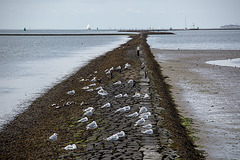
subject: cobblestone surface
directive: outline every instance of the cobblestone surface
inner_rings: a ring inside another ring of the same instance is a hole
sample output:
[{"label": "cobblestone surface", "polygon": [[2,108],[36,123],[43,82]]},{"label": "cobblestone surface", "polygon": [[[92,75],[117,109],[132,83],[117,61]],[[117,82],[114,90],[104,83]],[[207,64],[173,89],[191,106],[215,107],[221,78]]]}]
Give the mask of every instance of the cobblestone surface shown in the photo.
[{"label": "cobblestone surface", "polygon": [[[95,114],[100,114],[102,118],[100,120],[96,120],[99,124],[99,128],[92,136],[88,138],[89,143],[87,145],[85,151],[79,159],[131,159],[138,160],[147,159],[145,160],[153,159],[174,159],[178,155],[170,149],[169,145],[170,143],[167,134],[168,132],[160,127],[161,121],[160,113],[162,108],[158,106],[158,103],[161,99],[154,89],[153,84],[148,76],[146,63],[144,59],[144,53],[140,50],[140,60],[142,64],[142,69],[140,70],[139,75],[123,78],[121,85],[109,84],[105,89],[108,93],[108,95],[103,97],[99,95],[97,104],[101,106],[109,102],[112,106],[108,108],[100,108],[96,109]],[[139,117],[127,117],[130,113],[139,112],[140,107],[146,107],[151,114],[151,116],[146,120],[144,124],[152,124],[153,134],[147,134],[141,133],[147,129],[145,129],[140,125],[135,126],[136,121],[139,120]],[[107,141],[106,138],[123,130],[127,136],[119,138],[117,141]],[[130,110],[123,113],[115,112],[118,109],[125,106],[131,106]],[[114,97],[119,94],[127,94],[129,97],[116,98]],[[128,84],[127,81],[134,78],[135,84]],[[141,98],[134,97],[135,93],[141,93]],[[150,98],[143,98],[145,94],[149,94]],[[135,54],[135,50],[133,50],[127,54]],[[120,73],[124,75],[124,72]]]}]

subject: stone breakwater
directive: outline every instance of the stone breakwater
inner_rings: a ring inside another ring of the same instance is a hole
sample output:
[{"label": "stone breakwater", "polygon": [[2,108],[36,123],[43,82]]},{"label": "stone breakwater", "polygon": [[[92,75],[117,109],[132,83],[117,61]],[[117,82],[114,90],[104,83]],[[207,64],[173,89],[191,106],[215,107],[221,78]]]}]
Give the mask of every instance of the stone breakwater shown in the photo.
[{"label": "stone breakwater", "polygon": [[[31,106],[4,127],[0,134],[0,159],[109,159],[174,159],[178,158],[187,159],[200,159],[200,158],[186,134],[183,127],[179,125],[178,119],[166,120],[170,117],[178,117],[175,112],[169,113],[169,105],[171,101],[168,94],[165,95],[166,89],[159,90],[159,79],[154,78],[153,73],[160,75],[153,69],[149,59],[153,60],[148,49],[145,36],[134,35],[130,41],[122,46],[95,59],[81,69],[75,74],[51,89],[45,94],[34,101]],[[140,46],[140,52],[139,56],[136,54],[137,46]],[[148,113],[146,115],[140,114],[142,112]],[[53,134],[57,136],[52,139]],[[148,111],[143,111],[143,107]],[[178,121],[173,123],[171,121]]]}]

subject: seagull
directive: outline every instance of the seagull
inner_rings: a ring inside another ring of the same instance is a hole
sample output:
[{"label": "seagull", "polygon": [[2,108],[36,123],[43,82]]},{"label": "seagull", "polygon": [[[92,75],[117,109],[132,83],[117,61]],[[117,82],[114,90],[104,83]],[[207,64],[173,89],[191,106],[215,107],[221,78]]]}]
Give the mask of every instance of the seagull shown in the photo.
[{"label": "seagull", "polygon": [[96,81],[96,77],[94,77],[91,81],[91,82],[95,82]]},{"label": "seagull", "polygon": [[146,124],[148,125],[144,125],[143,128],[150,129],[152,128],[152,125],[150,124]]},{"label": "seagull", "polygon": [[134,82],[132,79],[128,81],[129,84],[133,84]]},{"label": "seagull", "polygon": [[133,97],[138,98],[141,96],[140,93],[136,92],[135,95],[131,96]]},{"label": "seagull", "polygon": [[116,98],[122,98],[122,94],[119,94],[114,97]]},{"label": "seagull", "polygon": [[49,137],[49,140],[52,141],[56,141],[57,139],[57,135],[59,134],[55,133]]},{"label": "seagull", "polygon": [[121,70],[121,66],[119,66],[115,68],[117,69],[115,70]]},{"label": "seagull", "polygon": [[94,90],[99,90],[103,89],[101,86],[99,87],[98,87]]},{"label": "seagull", "polygon": [[82,82],[86,80],[82,79],[79,81]]},{"label": "seagull", "polygon": [[96,86],[96,83],[92,83],[94,84],[90,84],[89,87],[90,87]]},{"label": "seagull", "polygon": [[86,86],[81,89],[87,90],[85,89],[89,89],[89,86]]},{"label": "seagull", "polygon": [[120,108],[115,111],[115,113],[118,112],[125,112],[126,110],[124,107],[122,108]]},{"label": "seagull", "polygon": [[141,133],[148,134],[153,134],[153,130],[151,129],[144,131]]},{"label": "seagull", "polygon": [[123,131],[116,133],[117,134],[119,138],[124,137],[125,137],[125,132]]},{"label": "seagull", "polygon": [[151,116],[151,112],[146,112],[144,113],[140,114],[143,115]]},{"label": "seagull", "polygon": [[107,103],[100,107],[103,108],[107,108],[111,106],[111,104],[109,102]]},{"label": "seagull", "polygon": [[136,112],[133,113],[129,115],[126,116],[128,117],[137,117],[139,114]]},{"label": "seagull", "polygon": [[123,97],[127,98],[128,96],[127,92],[126,94],[123,95]]},{"label": "seagull", "polygon": [[77,149],[77,148],[76,144],[71,144],[73,145],[68,145],[63,149],[68,150],[73,150]]},{"label": "seagull", "polygon": [[75,94],[75,90],[71,90],[73,91],[68,91],[67,94],[70,95],[74,95]]},{"label": "seagull", "polygon": [[120,85],[121,83],[121,81],[118,81],[113,84],[115,85]]},{"label": "seagull", "polygon": [[126,106],[122,108],[125,108],[126,111],[130,110],[132,108],[129,106]]},{"label": "seagull", "polygon": [[88,92],[93,92],[93,89],[87,89],[89,90],[85,90]]},{"label": "seagull", "polygon": [[143,114],[138,117],[141,118],[142,118],[146,120],[147,118],[148,120],[148,115]]},{"label": "seagull", "polygon": [[146,99],[150,98],[151,97],[147,94],[145,94],[143,98]]},{"label": "seagull", "polygon": [[86,122],[89,120],[87,119],[89,118],[85,117],[77,121],[79,123],[82,122],[80,123]]},{"label": "seagull", "polygon": [[102,89],[101,88],[98,92],[98,94],[102,95],[103,96],[107,95],[108,94],[107,91],[106,91]]},{"label": "seagull", "polygon": [[126,69],[130,67],[131,67],[131,65],[127,63],[126,63],[124,68]]},{"label": "seagull", "polygon": [[120,139],[119,138],[118,134],[115,134],[105,139],[108,141],[112,141]]},{"label": "seagull", "polygon": [[146,107],[141,107],[139,112],[140,114],[144,113],[148,111]]},{"label": "seagull", "polygon": [[82,115],[85,116],[91,116],[93,114],[93,110],[91,110],[86,112]]},{"label": "seagull", "polygon": [[143,125],[145,123],[145,119],[142,118],[138,120],[135,124],[135,126],[139,125]]},{"label": "seagull", "polygon": [[87,131],[89,129],[96,129],[98,127],[96,122],[94,121],[92,122],[86,126]]},{"label": "seagull", "polygon": [[94,112],[94,108],[92,107],[87,107],[89,108],[82,110],[85,112],[93,110]]}]

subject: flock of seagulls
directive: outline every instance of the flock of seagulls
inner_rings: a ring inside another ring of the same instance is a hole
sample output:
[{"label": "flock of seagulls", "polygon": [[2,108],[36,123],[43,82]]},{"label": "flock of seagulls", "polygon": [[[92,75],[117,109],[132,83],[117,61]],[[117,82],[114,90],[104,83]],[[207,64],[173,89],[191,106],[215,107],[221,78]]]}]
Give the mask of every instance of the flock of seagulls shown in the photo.
[{"label": "flock of seagulls", "polygon": [[[138,112],[130,113],[132,114],[125,115],[125,117],[132,118],[138,118],[135,123],[134,126],[142,126],[142,133],[145,134],[153,134],[152,125],[150,124],[145,124],[146,121],[151,114],[146,107],[141,107]],[[82,89],[92,93],[95,89],[99,95],[104,96],[108,95],[108,92],[101,87],[93,88],[97,86],[95,82],[97,81],[97,77],[93,77],[90,81],[92,82],[91,84],[82,88]],[[95,110],[93,107],[89,107],[83,110],[83,118],[82,118],[76,122],[80,123],[85,123],[89,121],[88,117],[92,116]],[[127,136],[123,130],[112,135],[105,139],[103,140],[110,141],[115,141],[120,140],[118,139]],[[118,109],[114,112],[115,114],[120,113],[130,112],[132,107],[128,106],[124,106],[124,107]],[[96,121],[92,121],[92,122],[86,125],[86,130],[94,129],[98,128]],[[76,143],[71,145],[67,145],[64,149],[67,150],[72,150],[77,149]],[[56,141],[57,139],[57,133],[52,134],[49,138],[50,141]],[[103,109],[108,108],[112,106],[110,102],[106,103],[99,108]],[[125,98],[129,97],[128,94],[119,94],[114,96],[116,97],[114,98],[120,98],[125,97]],[[109,68],[111,69],[105,69],[105,74],[113,74],[110,72],[114,71],[114,67]],[[136,98],[141,98],[141,93],[137,92],[131,97]],[[74,95],[76,90],[72,90],[67,92],[68,95]],[[127,69],[131,67],[130,63],[126,63],[123,69]],[[119,66],[115,68],[115,71],[118,71],[121,72],[123,67]],[[134,85],[135,81],[134,80],[130,80],[126,83]],[[150,98],[149,94],[145,94],[142,98],[146,99]],[[118,81],[113,84],[115,85],[120,85],[123,83],[120,81]],[[87,81],[89,80],[87,79],[81,79],[80,82]],[[51,105],[55,107],[60,107],[55,104]],[[97,74],[97,71],[93,72]]]}]

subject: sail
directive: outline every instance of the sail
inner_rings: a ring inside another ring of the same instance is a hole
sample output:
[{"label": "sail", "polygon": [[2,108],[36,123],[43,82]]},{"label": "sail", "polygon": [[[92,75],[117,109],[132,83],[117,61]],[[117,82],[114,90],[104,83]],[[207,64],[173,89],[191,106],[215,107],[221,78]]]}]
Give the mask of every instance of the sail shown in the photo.
[{"label": "sail", "polygon": [[90,30],[91,29],[89,23],[87,26],[87,30]]}]

